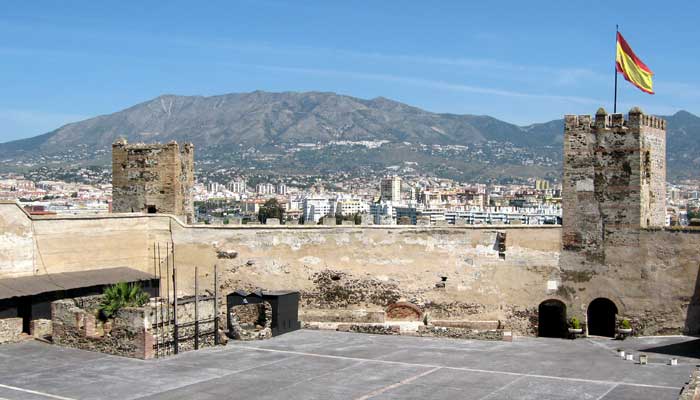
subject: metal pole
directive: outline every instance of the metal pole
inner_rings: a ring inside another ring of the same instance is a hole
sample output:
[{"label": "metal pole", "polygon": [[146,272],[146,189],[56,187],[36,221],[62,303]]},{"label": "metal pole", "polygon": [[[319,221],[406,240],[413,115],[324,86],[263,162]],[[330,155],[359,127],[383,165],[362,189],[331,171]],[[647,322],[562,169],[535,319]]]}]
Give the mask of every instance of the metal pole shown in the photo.
[{"label": "metal pole", "polygon": [[218,275],[218,269],[216,263],[214,266],[214,329],[215,335],[214,342],[215,340],[215,345],[219,345],[219,336],[218,332],[219,328],[219,298]]},{"label": "metal pole", "polygon": [[177,314],[178,299],[177,294],[177,272],[174,256],[174,243],[172,249],[172,256],[173,285],[173,329],[174,353],[178,355],[179,349],[179,334]]},{"label": "metal pole", "polygon": [[194,320],[195,318],[194,325],[195,330],[194,337],[194,346],[195,350],[199,349],[199,323],[198,302],[199,298],[198,295],[198,268],[199,267],[195,266],[194,271],[195,274],[194,279],[195,302],[194,303]]},{"label": "metal pole", "polygon": [[[159,284],[158,288],[159,290],[158,302],[157,303],[159,308],[160,316],[160,323],[161,325],[159,329],[159,336],[158,340],[163,341],[164,320],[162,296],[162,262],[159,262],[158,266]],[[160,345],[162,351],[164,346]],[[167,252],[166,254],[166,261],[167,259]]]},{"label": "metal pole", "polygon": [[[166,258],[166,275],[167,307],[166,311],[167,315],[167,326],[170,327],[171,325],[171,316],[170,309],[171,305],[170,298],[170,282],[171,278],[170,271],[170,250],[168,242],[166,242],[166,253],[168,254]],[[167,352],[169,353],[170,344],[171,340],[168,340],[168,348]],[[165,337],[170,337],[169,333]]]},{"label": "metal pole", "polygon": [[614,94],[614,104],[613,113],[616,113],[617,101],[617,83],[618,79],[617,64],[617,35],[619,31],[619,27],[616,23],[616,40],[615,38],[616,48],[615,64],[614,73],[614,87],[615,85]]},{"label": "metal pole", "polygon": [[[156,349],[155,353],[157,359],[159,356],[159,338],[158,334],[159,330],[158,319],[158,310],[157,307],[154,311],[155,317],[154,315],[155,325],[155,345]],[[156,254],[156,245],[154,242],[154,274],[157,278],[158,274],[158,270],[160,266],[160,249],[158,244],[157,254],[158,254],[157,261],[155,256]],[[157,296],[153,296],[155,297],[155,304],[158,308],[159,301]],[[160,286],[160,279],[159,284]]]}]

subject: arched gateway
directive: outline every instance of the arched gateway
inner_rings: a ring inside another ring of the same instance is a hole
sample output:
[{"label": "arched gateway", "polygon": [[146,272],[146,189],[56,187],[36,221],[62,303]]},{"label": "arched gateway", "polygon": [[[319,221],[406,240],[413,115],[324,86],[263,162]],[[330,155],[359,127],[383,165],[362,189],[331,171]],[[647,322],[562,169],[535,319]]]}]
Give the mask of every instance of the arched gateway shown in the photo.
[{"label": "arched gateway", "polygon": [[595,298],[589,305],[587,311],[588,333],[590,335],[611,337],[615,337],[615,331],[616,317],[618,310],[614,302],[606,298]]},{"label": "arched gateway", "polygon": [[567,335],[566,306],[563,302],[555,299],[550,299],[542,302],[538,308],[538,336],[543,337],[565,338]]}]

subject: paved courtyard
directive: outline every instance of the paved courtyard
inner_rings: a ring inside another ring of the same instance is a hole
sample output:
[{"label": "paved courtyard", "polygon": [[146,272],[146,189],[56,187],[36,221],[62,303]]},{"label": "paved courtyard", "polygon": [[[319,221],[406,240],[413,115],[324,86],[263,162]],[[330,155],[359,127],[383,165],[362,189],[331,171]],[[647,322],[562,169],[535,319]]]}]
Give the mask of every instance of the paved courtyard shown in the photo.
[{"label": "paved courtyard", "polygon": [[[185,353],[165,359],[145,361],[116,357],[33,342],[0,346],[0,399],[218,399],[593,399],[675,399],[699,357],[700,340],[680,337],[664,338],[638,338],[620,342],[604,339],[583,339],[574,341],[538,338],[518,338],[513,343],[388,336],[302,330],[261,342],[232,342],[228,346]],[[651,364],[644,366],[618,358],[614,352],[617,347],[649,353]],[[669,357],[680,356],[678,366],[664,365]]]}]

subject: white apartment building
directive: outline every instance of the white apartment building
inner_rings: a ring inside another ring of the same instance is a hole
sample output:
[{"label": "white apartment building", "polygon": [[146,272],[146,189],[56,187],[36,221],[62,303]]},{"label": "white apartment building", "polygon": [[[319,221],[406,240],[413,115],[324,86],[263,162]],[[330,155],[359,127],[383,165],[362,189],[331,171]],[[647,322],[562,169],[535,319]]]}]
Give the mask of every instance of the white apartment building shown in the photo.
[{"label": "white apartment building", "polygon": [[230,192],[242,194],[246,192],[247,190],[247,180],[244,178],[239,178],[228,183],[227,187]]},{"label": "white apartment building", "polygon": [[207,191],[210,193],[218,193],[222,192],[226,190],[225,186],[217,182],[210,182],[207,186]]},{"label": "white apartment building", "polygon": [[335,210],[334,211],[334,207],[335,201],[327,198],[305,198],[303,201],[303,216],[306,221],[312,221],[317,222],[323,217],[327,215],[333,215]]},{"label": "white apartment building", "polygon": [[274,185],[270,183],[260,183],[256,185],[256,193],[259,194],[263,195],[270,194],[275,194],[275,185]]},{"label": "white apartment building", "polygon": [[370,207],[368,203],[358,199],[338,199],[336,203],[335,209],[335,213],[339,213],[344,216],[349,216],[369,211]]}]

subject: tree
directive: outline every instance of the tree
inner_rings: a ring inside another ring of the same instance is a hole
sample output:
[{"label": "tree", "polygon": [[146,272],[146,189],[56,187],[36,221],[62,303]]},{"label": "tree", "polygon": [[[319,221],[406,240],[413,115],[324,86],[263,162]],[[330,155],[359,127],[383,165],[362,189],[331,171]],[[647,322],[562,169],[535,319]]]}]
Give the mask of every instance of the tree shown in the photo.
[{"label": "tree", "polygon": [[280,222],[284,220],[284,208],[279,203],[276,198],[272,198],[267,200],[264,205],[260,209],[258,215],[258,219],[261,223],[265,224],[268,218],[279,218]]},{"label": "tree", "polygon": [[693,209],[688,209],[687,214],[688,220],[700,218],[700,208],[697,208]]}]

